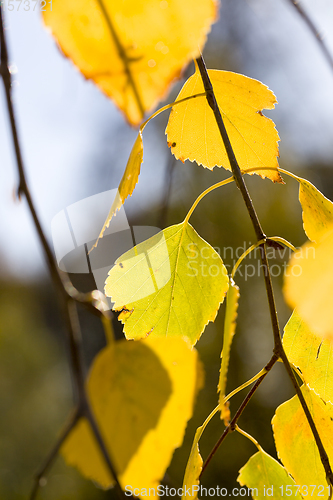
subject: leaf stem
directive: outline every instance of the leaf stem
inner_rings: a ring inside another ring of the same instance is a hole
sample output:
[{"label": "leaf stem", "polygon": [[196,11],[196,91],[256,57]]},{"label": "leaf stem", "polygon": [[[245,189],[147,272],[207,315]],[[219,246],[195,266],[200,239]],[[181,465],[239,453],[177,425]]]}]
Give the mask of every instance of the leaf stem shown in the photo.
[{"label": "leaf stem", "polygon": [[228,184],[234,181],[234,177],[230,177],[213,185],[208,188],[198,196],[198,197],[193,204],[185,218],[184,223],[185,224],[187,224],[193,212],[198,204],[207,194],[220,187]]}]

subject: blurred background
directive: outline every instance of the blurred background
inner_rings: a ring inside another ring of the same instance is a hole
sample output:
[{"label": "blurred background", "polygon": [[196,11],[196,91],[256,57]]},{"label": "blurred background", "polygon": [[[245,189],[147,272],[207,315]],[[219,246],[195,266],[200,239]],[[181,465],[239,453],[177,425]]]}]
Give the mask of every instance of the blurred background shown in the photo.
[{"label": "blurred background", "polygon": [[[0,499],[26,499],[32,484],[32,476],[55,441],[72,405],[71,384],[63,323],[56,295],[46,269],[42,253],[25,201],[18,202],[14,195],[18,181],[3,91],[0,95],[0,207],[0,296]],[[5,11],[6,27],[14,84],[14,103],[28,180],[45,232],[51,241],[51,221],[59,211],[84,198],[118,186],[137,132],[128,126],[113,105],[92,83],[85,80],[68,59],[64,58],[43,26],[38,12]],[[274,110],[264,113],[275,121],[280,136],[280,166],[310,180],[328,197],[333,199],[333,73],[309,29],[288,0],[221,0],[219,21],[213,27],[204,52],[207,67],[239,72],[263,82],[273,90],[279,103]],[[144,133],[144,160],[138,185],[132,197],[124,205],[129,224],[165,227],[183,220],[191,204],[203,189],[228,176],[225,170],[216,168],[212,172],[190,163],[174,162],[167,147],[164,134],[168,113],[164,113],[148,125]],[[270,358],[273,342],[263,282],[257,272],[251,278],[243,273],[235,276],[241,292],[238,324],[231,359],[228,389],[232,390],[259,371]],[[229,185],[206,196],[190,220],[199,234],[222,253],[224,247],[245,248],[255,241],[255,237],[240,195],[234,185]],[[280,235],[299,247],[305,240],[296,182],[285,177],[286,185],[274,185],[268,180],[247,176],[246,180],[264,230],[269,235]],[[206,371],[205,387],[199,394],[194,415],[188,426],[183,447],[177,451],[164,481],[180,487],[195,429],[216,405],[224,311],[223,305],[216,322],[208,326],[197,346]],[[276,407],[294,394],[280,364],[265,380],[239,422],[240,426],[255,436],[266,451],[276,457],[270,422]],[[203,486],[234,488],[239,470],[256,450],[244,437],[232,434],[227,439],[203,476]],[[113,492],[100,490],[59,459],[48,475],[47,484],[39,493],[39,498],[47,500],[64,499],[92,500],[113,498]],[[333,4],[331,0],[304,1],[302,3],[333,53]],[[87,368],[105,342],[99,320],[80,310]],[[287,251],[282,258],[271,259],[275,270],[274,284],[281,327],[291,314],[281,294],[283,266],[289,255]],[[224,429],[216,416],[207,429],[201,443],[202,456],[206,456]],[[72,275],[73,283],[83,292],[95,286],[90,275]],[[183,81],[172,87],[168,102],[174,101]],[[231,400],[231,411],[236,411],[244,393]],[[226,251],[225,262],[230,272],[234,258]],[[191,64],[184,74],[188,76],[194,71]],[[246,263],[257,265],[253,256]]]}]

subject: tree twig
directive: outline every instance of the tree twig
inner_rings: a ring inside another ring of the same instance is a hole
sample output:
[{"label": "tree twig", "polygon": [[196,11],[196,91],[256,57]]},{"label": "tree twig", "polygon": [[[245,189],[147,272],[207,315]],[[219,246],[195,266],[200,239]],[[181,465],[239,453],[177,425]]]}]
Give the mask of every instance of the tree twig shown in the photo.
[{"label": "tree twig", "polygon": [[328,49],[323,39],[323,37],[318,30],[310,17],[306,12],[298,0],[289,0],[289,3],[295,8],[306,24],[316,39],[328,63],[333,71],[333,59],[332,55]]},{"label": "tree twig", "polygon": [[[259,248],[261,249],[260,253],[271,319],[274,341],[274,347],[273,352],[279,358],[281,358],[294,387],[314,437],[326,475],[333,486],[333,475],[327,454],[322,442],[315,424],[291,366],[283,348],[275,301],[273,289],[267,256],[266,247],[266,243],[262,243]],[[264,234],[241,172],[228,136],[207,70],[202,55],[196,61],[198,65],[206,93],[207,101],[213,112],[226,150],[235,181],[240,190],[254,228],[258,241],[267,239]]]},{"label": "tree twig", "polygon": [[[3,80],[5,90],[6,100],[14,146],[19,179],[18,196],[25,196],[43,249],[52,280],[61,296],[64,316],[67,325],[67,329],[70,351],[71,367],[73,379],[75,383],[76,397],[78,400],[75,413],[77,417],[72,427],[70,427],[68,432],[63,435],[65,440],[69,432],[80,417],[84,416],[88,419],[94,435],[109,470],[115,482],[116,489],[120,498],[126,498],[119,482],[116,470],[110,457],[110,454],[103,440],[96,422],[87,397],[85,387],[85,380],[81,349],[81,334],[76,309],[75,299],[72,295],[68,294],[60,275],[51,249],[43,231],[27,184],[18,134],[11,95],[11,76],[8,65],[8,53],[4,29],[2,3],[0,1],[0,46],[1,52],[0,63],[0,74]],[[34,494],[36,496],[40,481],[34,485]],[[53,450],[58,450],[60,441],[59,439]],[[99,314],[105,314],[100,309]]]},{"label": "tree twig", "polygon": [[237,423],[244,410],[261,383],[278,360],[278,356],[274,354],[269,362],[265,367],[266,371],[255,383],[250,390],[239,407],[235,414],[233,418],[225,429],[223,433],[218,440],[203,464],[199,479],[200,479],[205,470],[220,446],[229,433],[235,431]]}]

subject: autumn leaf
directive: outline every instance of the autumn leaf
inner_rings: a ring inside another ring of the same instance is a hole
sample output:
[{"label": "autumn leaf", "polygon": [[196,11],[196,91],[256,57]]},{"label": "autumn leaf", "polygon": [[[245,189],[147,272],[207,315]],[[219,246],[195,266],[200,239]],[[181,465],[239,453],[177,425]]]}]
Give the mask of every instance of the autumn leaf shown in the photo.
[{"label": "autumn leaf", "polygon": [[[326,476],[314,438],[306,417],[297,397],[295,396],[278,407],[272,421],[274,436],[278,455],[289,473],[291,474],[298,485],[304,485],[299,491],[304,498],[316,498],[308,487],[308,493],[305,485],[317,486],[314,493],[320,497],[329,498]],[[331,464],[333,460],[333,407],[330,403],[326,403],[312,391],[303,384],[302,391]]]},{"label": "autumn leaf", "polygon": [[324,340],[319,336],[313,333],[296,312],[295,310],[285,327],[283,339],[283,345],[289,361],[298,369],[304,381],[309,388],[314,390],[315,392],[323,401],[333,403],[333,346],[329,340]]},{"label": "autumn leaf", "polygon": [[224,326],[223,347],[221,355],[222,360],[221,364],[219,381],[218,385],[219,397],[219,402],[221,413],[221,419],[225,420],[226,425],[228,424],[229,416],[229,410],[223,402],[225,395],[227,379],[227,375],[230,356],[230,352],[232,340],[235,333],[237,315],[238,303],[240,295],[238,286],[231,279],[226,298],[226,308]]},{"label": "autumn leaf", "polygon": [[303,211],[302,213],[304,230],[309,240],[319,243],[329,230],[333,228],[333,205],[332,201],[326,198],[315,186],[305,179],[298,178],[300,183],[299,198]]},{"label": "autumn leaf", "polygon": [[182,500],[195,500],[198,498],[198,494],[199,477],[201,473],[202,469],[203,461],[199,449],[199,445],[198,443],[204,429],[203,426],[197,428],[195,436],[193,442],[189,458],[187,464],[184,476],[183,487],[183,491]]},{"label": "autumn leaf", "polygon": [[112,218],[124,203],[125,199],[132,194],[138,181],[141,166],[143,159],[143,147],[142,132],[140,130],[129,157],[126,168],[120,183],[114,200],[106,220],[102,228],[98,238],[93,248],[97,247],[99,239],[103,237],[105,231],[109,226]]},{"label": "autumn leaf", "polygon": [[[274,94],[264,85],[260,82],[236,73],[214,70],[208,72],[233,150],[242,172],[255,173],[263,177],[267,177],[276,182],[282,182],[278,169],[278,145],[279,137],[273,122],[262,114],[262,109],[273,109],[276,102]],[[207,168],[212,169],[217,166],[232,170],[213,113],[206,100],[190,101],[173,107],[166,130],[168,144],[177,159],[195,161]],[[176,100],[202,92],[204,88],[198,68],[196,66],[196,72],[187,80]]]},{"label": "autumn leaf", "polygon": [[286,270],[284,284],[284,296],[286,301],[292,308],[296,308],[299,315],[308,326],[314,334],[333,340],[333,262],[332,258],[333,250],[333,229],[327,233],[325,238],[322,238],[319,244],[311,243],[304,244],[292,257]]},{"label": "autumn leaf", "polygon": [[118,319],[122,321],[126,338],[137,340],[148,336],[157,337],[180,337],[188,339],[191,345],[195,344],[209,321],[214,321],[219,307],[228,289],[229,279],[221,258],[213,248],[199,236],[189,223],[185,222],[169,227],[125,253],[117,260],[106,281],[105,293],[114,303],[113,309],[120,312]]},{"label": "autumn leaf", "polygon": [[283,173],[288,175],[299,182],[299,198],[302,208],[303,227],[309,240],[319,243],[321,239],[325,237],[327,232],[333,229],[333,202],[327,198],[311,183],[307,180],[297,176],[294,174],[283,169],[278,169]]},{"label": "autumn leaf", "polygon": [[302,498],[297,490],[295,481],[289,476],[285,468],[271,456],[267,454],[263,449],[253,455],[241,470],[237,480],[241,486],[245,485],[251,489],[251,495],[254,500],[267,500],[267,496],[276,499],[284,499],[292,493],[292,498],[299,500]]},{"label": "autumn leaf", "polygon": [[[88,380],[87,389],[91,404],[102,434],[114,462],[122,486],[131,485],[132,488],[156,488],[170,462],[174,449],[181,445],[187,422],[192,415],[194,400],[197,390],[202,384],[202,375],[196,351],[189,348],[187,344],[180,339],[163,339],[149,338],[139,342],[128,342],[124,340],[112,344],[103,349],[95,358]],[[83,475],[93,480],[105,489],[112,485],[112,480],[86,420],[82,418],[61,449],[63,455],[67,463],[77,467]],[[151,494],[150,498],[157,498]]]},{"label": "autumn leaf", "polygon": [[131,0],[116,1],[112,0],[53,0],[53,10],[46,9],[43,13],[45,24],[49,27],[65,55],[70,58],[86,78],[94,81],[104,93],[111,97],[132,125],[138,125],[142,120],[146,111],[150,111],[166,93],[173,80],[179,76],[183,67],[192,59],[198,56],[205,43],[208,32],[217,15],[217,4],[215,0],[202,0],[194,2],[190,0],[146,0],[142,2]]}]

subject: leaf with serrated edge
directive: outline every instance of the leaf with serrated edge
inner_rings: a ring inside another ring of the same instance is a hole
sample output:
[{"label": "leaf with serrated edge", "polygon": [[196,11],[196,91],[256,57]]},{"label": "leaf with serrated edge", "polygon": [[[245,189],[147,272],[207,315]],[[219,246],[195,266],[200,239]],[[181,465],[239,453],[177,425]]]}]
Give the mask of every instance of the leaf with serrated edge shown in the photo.
[{"label": "leaf with serrated edge", "polygon": [[195,344],[209,321],[213,321],[228,289],[229,281],[226,269],[220,257],[214,249],[198,235],[188,222],[169,227],[119,257],[106,280],[105,292],[114,303],[113,309],[120,312],[118,319],[124,323],[125,338],[138,340],[149,335],[155,337],[182,337],[188,339],[191,345]]},{"label": "leaf with serrated edge", "polygon": [[[294,397],[278,407],[272,421],[272,424],[278,456],[290,474],[291,474],[298,485],[317,485],[315,492],[317,496],[320,490],[317,488],[322,486],[325,494],[320,496],[328,499],[326,476],[313,435],[297,396]],[[329,403],[324,403],[312,390],[311,392],[304,384],[301,389],[316,426],[329,459],[330,463],[333,463],[333,406]],[[307,498],[316,498],[309,493],[306,497],[305,490],[301,488],[300,492],[303,497]]]},{"label": "leaf with serrated edge", "polygon": [[[263,177],[267,177],[276,182],[283,182],[278,171],[277,157],[279,156],[278,147],[279,136],[273,122],[261,113],[261,109],[273,109],[276,102],[275,96],[268,88],[260,82],[236,73],[214,70],[208,70],[218,105],[225,123],[226,129],[236,157],[242,172],[255,173]],[[172,108],[166,131],[168,144],[177,159],[195,161],[207,168],[212,169],[216,166],[231,170],[229,162],[213,112],[209,106],[207,100],[202,99],[195,102],[188,101]],[[199,71],[196,67],[196,72],[187,80],[176,100],[201,92],[204,88]]]},{"label": "leaf with serrated edge", "polygon": [[120,183],[114,200],[106,220],[96,242],[93,247],[93,248],[97,247],[98,242],[103,236],[106,229],[108,228],[112,218],[124,203],[126,198],[132,194],[138,181],[141,166],[143,159],[143,147],[142,132],[140,131],[131,151],[126,167],[126,168]]},{"label": "leaf with serrated edge", "polygon": [[153,108],[165,95],[175,78],[179,77],[182,70],[192,59],[199,56],[211,27],[217,16],[217,2],[213,0],[202,0],[195,2],[191,0],[147,0],[139,2],[135,0],[100,0],[93,2],[89,0],[53,0],[52,10],[47,7],[43,12],[44,22],[51,31],[65,55],[71,59],[85,77],[94,81],[105,94],[110,96],[132,125],[138,125],[142,120],[145,113]]},{"label": "leaf with serrated edge", "polygon": [[295,310],[285,327],[284,331],[283,342],[284,348],[289,360],[300,372],[305,383],[319,395],[324,401],[333,403],[333,346],[329,340],[323,341],[322,337],[314,334],[299,316]]},{"label": "leaf with serrated edge", "polygon": [[199,484],[199,478],[202,468],[203,462],[202,458],[200,454],[198,442],[201,436],[203,429],[203,425],[196,430],[196,432],[187,464],[184,477],[183,486],[183,491],[182,500],[196,500],[198,497],[196,488]]},{"label": "leaf with serrated edge", "polygon": [[226,308],[224,325],[223,348],[221,354],[222,361],[221,364],[218,388],[219,394],[219,402],[221,413],[221,419],[225,419],[226,424],[229,416],[229,411],[223,403],[225,396],[228,369],[232,339],[235,333],[237,315],[238,303],[240,295],[238,286],[231,279],[226,298]]},{"label": "leaf with serrated edge", "polygon": [[305,179],[297,178],[300,184],[299,195],[299,199],[302,206],[302,210],[303,224],[306,235],[310,240],[318,243],[326,234],[331,229],[333,229],[333,205],[332,201],[326,198],[315,186]]},{"label": "leaf with serrated edge", "polygon": [[[182,339],[158,339],[150,338],[139,342],[128,342],[124,340],[114,343],[103,349],[94,360],[88,380],[87,389],[91,405],[107,447],[113,460],[122,486],[130,485],[133,489],[156,488],[163,477],[172,457],[175,448],[181,446],[187,422],[192,415],[194,400],[198,389],[202,383],[202,376],[196,350],[191,348]],[[95,481],[104,488],[110,487],[113,482],[86,420],[81,419],[62,447],[61,452],[67,463],[77,467],[83,475]],[[153,500],[158,496],[150,495]]]},{"label": "leaf with serrated edge", "polygon": [[[285,499],[289,492],[292,491],[292,498],[299,500],[303,499],[297,491],[296,484],[288,474],[284,467],[272,457],[262,450],[251,457],[244,467],[239,471],[240,473],[237,479],[241,486],[247,486],[251,491],[252,498],[256,500],[267,500],[267,497],[271,497],[276,500],[281,499]],[[286,491],[286,486],[291,487]]]}]

